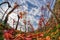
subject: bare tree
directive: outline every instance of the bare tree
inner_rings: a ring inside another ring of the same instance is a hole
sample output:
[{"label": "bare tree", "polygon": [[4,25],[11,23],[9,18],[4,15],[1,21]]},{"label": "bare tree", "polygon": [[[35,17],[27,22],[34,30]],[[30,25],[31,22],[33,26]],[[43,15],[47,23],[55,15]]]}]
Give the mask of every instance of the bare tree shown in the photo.
[{"label": "bare tree", "polygon": [[[18,18],[17,24],[15,30],[17,30],[19,22],[19,19],[23,19],[21,18],[26,15],[26,12],[19,12],[19,14],[18,16],[17,14]],[[25,19],[23,23],[25,24],[25,29],[26,29],[26,21]],[[26,30],[25,30],[25,31],[26,31]]]},{"label": "bare tree", "polygon": [[2,21],[6,13],[11,6],[9,3],[10,2],[4,2],[0,4],[0,6],[3,4],[8,4],[8,8],[4,13],[2,17]]},{"label": "bare tree", "polygon": [[34,30],[33,25],[29,22],[31,21],[28,21],[28,25],[30,25],[30,27],[29,27],[28,27],[28,31],[30,31],[29,28],[32,28],[31,29],[32,31],[30,32],[34,32]]},{"label": "bare tree", "polygon": [[8,20],[8,16],[19,6],[15,3],[15,4],[11,11],[9,11],[5,18],[4,23],[5,24],[6,24]]},{"label": "bare tree", "polygon": [[59,24],[60,22],[60,21],[57,17],[55,12],[50,9],[50,4],[48,3],[46,7],[47,7],[52,14],[53,14],[56,19]]},{"label": "bare tree", "polygon": [[6,4],[7,3],[9,8],[10,7],[12,6],[8,3],[10,2],[4,2],[0,4],[1,7],[2,4]]},{"label": "bare tree", "polygon": [[19,22],[20,17],[19,16],[18,14],[17,17],[18,15],[18,19],[15,30],[17,30]]}]

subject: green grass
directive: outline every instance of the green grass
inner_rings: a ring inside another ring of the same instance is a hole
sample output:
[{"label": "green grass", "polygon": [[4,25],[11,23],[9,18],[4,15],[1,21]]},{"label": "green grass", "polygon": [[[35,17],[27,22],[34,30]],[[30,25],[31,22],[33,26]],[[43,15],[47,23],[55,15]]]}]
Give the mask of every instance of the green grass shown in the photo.
[{"label": "green grass", "polygon": [[0,29],[0,40],[4,40],[2,31]]}]

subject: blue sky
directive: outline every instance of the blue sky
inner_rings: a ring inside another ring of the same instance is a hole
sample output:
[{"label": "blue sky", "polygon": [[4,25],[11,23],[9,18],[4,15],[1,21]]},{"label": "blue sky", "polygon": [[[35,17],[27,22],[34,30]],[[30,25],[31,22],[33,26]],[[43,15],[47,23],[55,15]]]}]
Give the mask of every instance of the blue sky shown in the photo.
[{"label": "blue sky", "polygon": [[0,0],[0,3],[2,3],[2,0]]},{"label": "blue sky", "polygon": [[[46,4],[48,2],[52,3],[51,4],[50,6],[52,9],[56,0],[46,0],[46,2],[43,0],[39,0],[36,2],[40,2],[40,4],[41,2],[40,7],[42,3],[42,5]],[[34,8],[32,7],[38,8],[38,6],[36,6],[36,5],[31,3],[28,1],[26,1],[27,4],[29,9]],[[11,0],[7,0],[11,2],[13,1]],[[0,0],[0,4],[2,1],[3,0]],[[18,1],[17,0],[17,2],[18,2]],[[20,3],[19,2],[19,4],[20,4]]]},{"label": "blue sky", "polygon": [[33,8],[39,8],[37,6],[33,4],[28,1],[25,2],[28,4],[28,9],[29,7],[28,11],[29,11]]},{"label": "blue sky", "polygon": [[[17,0],[17,3],[20,5],[22,3],[22,6],[27,5],[28,7],[28,12],[32,11],[33,14],[32,8],[38,9],[34,12],[39,11],[39,8],[43,7],[41,6],[46,6],[47,2],[50,2],[51,3],[50,6],[52,10],[54,6],[56,0],[35,0],[37,1],[33,0],[23,0],[26,1],[25,3],[21,2],[21,0]],[[41,17],[38,15],[34,15],[36,16],[33,16],[35,20],[37,20]],[[37,25],[36,21],[32,20],[35,22],[33,22],[33,26],[36,27]],[[49,17],[48,12],[46,10],[45,13],[48,13],[46,14],[45,14],[46,18],[48,14]],[[12,2],[12,4],[11,5],[15,3],[13,2],[11,1],[13,0],[7,0],[11,3]],[[35,13],[37,14],[41,13],[39,12]],[[2,1],[3,0],[0,0],[0,4]],[[20,1],[21,3],[18,2]],[[14,1],[15,1],[16,0],[14,0]],[[34,4],[34,2],[35,2],[35,3]],[[38,4],[39,4],[39,5],[38,6]]]}]

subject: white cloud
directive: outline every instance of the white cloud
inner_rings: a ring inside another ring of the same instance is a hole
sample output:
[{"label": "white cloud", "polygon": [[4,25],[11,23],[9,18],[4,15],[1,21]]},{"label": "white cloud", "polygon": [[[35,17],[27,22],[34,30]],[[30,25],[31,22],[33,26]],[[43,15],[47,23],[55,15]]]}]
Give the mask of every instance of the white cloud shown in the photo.
[{"label": "white cloud", "polygon": [[[13,18],[17,22],[18,18],[17,17],[18,12],[20,12],[20,11],[27,11],[28,10],[28,6],[27,4],[26,1],[29,1],[31,3],[39,7],[38,8],[32,8],[31,11],[28,12],[28,14],[27,14],[27,19],[26,19],[28,21],[30,20],[31,21],[31,23],[33,25],[34,29],[37,29],[38,26],[38,21],[40,21],[33,16],[39,15],[38,16],[41,16],[42,12],[41,12],[41,6],[42,6],[42,3],[41,2],[38,2],[38,0],[19,0],[17,1],[17,0],[14,0],[12,1],[12,0],[9,0],[10,4],[12,5],[12,8],[15,2],[17,2],[17,4],[19,4],[19,5],[23,5],[14,11],[12,14],[9,15],[9,19],[8,22],[12,28],[13,27]],[[20,30],[20,27],[23,27],[21,28],[22,31],[25,31],[25,26],[23,22],[24,18],[19,20],[18,30]],[[7,5],[6,6],[3,6],[3,8],[5,10],[7,9]],[[12,9],[9,9],[7,13]],[[51,14],[49,14],[49,18],[51,16]],[[43,17],[46,18],[48,20],[47,17]],[[6,1],[6,0],[3,0],[3,1]],[[34,23],[37,23],[36,25]],[[44,0],[45,2],[46,0]],[[16,27],[16,24],[15,27]],[[13,2],[13,1],[15,1]],[[16,12],[14,13],[14,12]],[[0,9],[1,10],[1,9]],[[6,15],[5,16],[6,16]],[[12,18],[12,19],[11,18]],[[28,25],[27,26],[28,26]]]}]

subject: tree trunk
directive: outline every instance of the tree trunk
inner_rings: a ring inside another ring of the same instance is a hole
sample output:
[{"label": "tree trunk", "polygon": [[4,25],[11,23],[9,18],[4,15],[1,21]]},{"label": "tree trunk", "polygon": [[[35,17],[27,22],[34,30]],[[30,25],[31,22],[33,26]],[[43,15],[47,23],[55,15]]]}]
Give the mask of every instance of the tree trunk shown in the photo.
[{"label": "tree trunk", "polygon": [[59,24],[60,22],[60,21],[57,17],[55,12],[50,9],[51,8],[47,6],[50,6],[48,5],[46,6],[49,10],[54,16],[56,19]]},{"label": "tree trunk", "polygon": [[5,14],[7,11],[11,6],[9,3],[10,2],[4,2],[0,4],[0,6],[7,3],[8,4],[8,8],[5,12],[2,18],[3,19]]},{"label": "tree trunk", "polygon": [[15,30],[17,30],[19,22],[19,18],[20,19],[18,14],[18,19],[17,24]]},{"label": "tree trunk", "polygon": [[0,6],[3,4],[7,3],[8,5],[8,7],[10,7],[12,6],[8,3],[10,2],[4,2],[0,4]]},{"label": "tree trunk", "polygon": [[4,17],[9,8],[5,11],[5,12],[2,17],[2,21]]},{"label": "tree trunk", "polygon": [[8,16],[19,6],[17,5],[10,11],[9,11],[5,18],[4,23],[5,24],[6,24],[8,20]]}]

